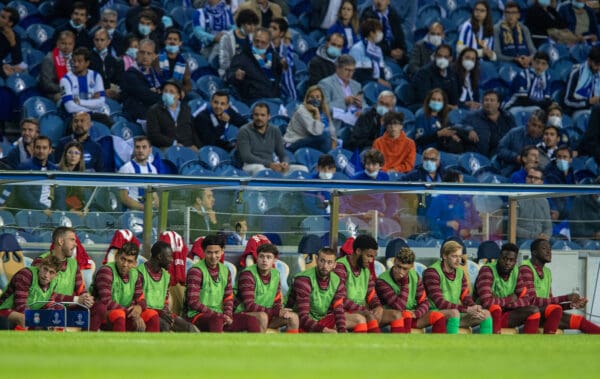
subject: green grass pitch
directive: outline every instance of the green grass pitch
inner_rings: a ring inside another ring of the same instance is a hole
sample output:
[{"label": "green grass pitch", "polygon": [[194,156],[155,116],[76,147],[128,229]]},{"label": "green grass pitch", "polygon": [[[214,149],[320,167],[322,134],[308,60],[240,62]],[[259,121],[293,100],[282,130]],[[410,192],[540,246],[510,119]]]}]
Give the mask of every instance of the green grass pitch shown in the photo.
[{"label": "green grass pitch", "polygon": [[331,335],[309,334],[294,335],[278,334],[257,335],[245,334],[195,334],[75,333],[41,332],[0,332],[0,374],[3,379],[24,378],[138,379],[163,378],[177,379],[198,378],[315,378],[451,378],[455,377],[512,378],[516,377],[539,378],[600,378],[600,337],[587,335],[526,336],[434,335]]}]

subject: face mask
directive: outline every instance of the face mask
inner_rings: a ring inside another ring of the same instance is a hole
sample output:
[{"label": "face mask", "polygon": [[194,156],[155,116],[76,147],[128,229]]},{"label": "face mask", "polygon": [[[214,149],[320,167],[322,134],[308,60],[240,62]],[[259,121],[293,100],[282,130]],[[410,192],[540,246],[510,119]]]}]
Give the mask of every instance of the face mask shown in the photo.
[{"label": "face mask", "polygon": [[429,35],[428,37],[429,43],[437,47],[437,46],[441,45],[442,41],[442,36],[436,35]]},{"label": "face mask", "polygon": [[139,24],[138,27],[138,32],[144,36],[148,36],[151,32],[151,30],[150,26],[146,25]]},{"label": "face mask", "polygon": [[577,9],[583,9],[585,5],[585,3],[577,2],[572,2],[573,7]]},{"label": "face mask", "polygon": [[463,68],[467,71],[471,71],[475,66],[475,62],[473,60],[467,59],[468,60],[463,60],[462,63]]},{"label": "face mask", "polygon": [[556,161],[556,165],[559,170],[564,172],[568,170],[570,166],[570,164],[567,160],[561,159],[557,159]]},{"label": "face mask", "polygon": [[422,164],[423,167],[425,171],[426,171],[429,173],[434,173],[437,169],[437,165],[435,161],[428,160],[424,160]]},{"label": "face mask", "polygon": [[164,15],[166,16],[162,16],[161,21],[165,28],[165,29],[169,28],[173,26],[173,21],[171,18],[171,17]]},{"label": "face mask", "polygon": [[374,179],[378,176],[379,170],[372,172],[368,172],[370,171],[365,170],[365,174],[371,178]]},{"label": "face mask", "polygon": [[325,180],[329,180],[333,178],[334,173],[330,172],[319,172],[318,177],[319,175],[319,179]]},{"label": "face mask", "polygon": [[327,53],[330,57],[335,58],[336,58],[341,55],[341,49],[334,46],[329,46],[327,49]]},{"label": "face mask", "polygon": [[442,110],[444,106],[444,103],[439,101],[430,100],[428,105],[431,110],[435,112],[438,112]]},{"label": "face mask", "polygon": [[389,109],[385,106],[381,105],[377,105],[376,108],[376,112],[381,116],[382,116],[389,112]]},{"label": "face mask", "polygon": [[130,57],[134,59],[138,58],[137,57],[137,53],[138,49],[136,48],[131,47],[127,49],[125,54]]},{"label": "face mask", "polygon": [[162,96],[162,100],[164,104],[168,107],[172,106],[175,102],[175,97],[173,94],[169,93],[163,93]]},{"label": "face mask", "polygon": [[551,0],[538,0],[538,4],[543,7],[549,6],[551,2]]},{"label": "face mask", "polygon": [[559,129],[562,125],[562,118],[559,116],[552,115],[554,116],[548,116],[548,124],[552,126],[559,127]]},{"label": "face mask", "polygon": [[253,46],[252,48],[253,54],[258,55],[264,55],[266,53],[266,49],[260,49]]},{"label": "face mask", "polygon": [[379,31],[377,31],[375,37],[374,42],[377,43],[381,42],[383,39],[383,32]]},{"label": "face mask", "polygon": [[166,52],[170,54],[175,54],[179,52],[179,46],[177,45],[166,45],[165,48]]},{"label": "face mask", "polygon": [[307,104],[311,105],[317,108],[320,108],[321,104],[321,101],[316,99],[309,99],[307,102]]},{"label": "face mask", "polygon": [[73,20],[70,20],[69,22],[72,28],[73,28],[78,31],[82,29],[84,26],[84,24],[76,25]]},{"label": "face mask", "polygon": [[449,60],[446,58],[437,58],[435,59],[436,65],[437,67],[441,69],[445,69],[447,68],[449,64]]}]

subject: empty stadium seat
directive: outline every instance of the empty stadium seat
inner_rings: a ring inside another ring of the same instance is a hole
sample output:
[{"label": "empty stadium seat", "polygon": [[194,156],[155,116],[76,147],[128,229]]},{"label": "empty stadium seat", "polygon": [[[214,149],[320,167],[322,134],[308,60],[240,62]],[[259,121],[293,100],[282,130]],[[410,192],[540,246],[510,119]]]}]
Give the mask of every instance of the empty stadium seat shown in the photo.
[{"label": "empty stadium seat", "polygon": [[26,28],[25,32],[28,40],[38,49],[44,52],[48,52],[54,47],[52,42],[53,40],[52,38],[55,32],[54,28],[48,25],[44,24],[32,24]]},{"label": "empty stadium seat", "polygon": [[458,162],[462,170],[463,170],[468,174],[473,175],[482,169],[489,167],[491,163],[489,159],[485,156],[481,154],[472,152],[468,153],[465,153],[461,155]]},{"label": "empty stadium seat", "polygon": [[225,165],[232,165],[232,158],[228,152],[216,146],[204,146],[199,150],[198,155],[199,161],[207,168],[214,171],[218,168]]},{"label": "empty stadium seat", "polygon": [[174,163],[179,170],[181,170],[182,165],[187,162],[197,160],[197,154],[193,149],[182,146],[170,146],[165,152],[165,158]]},{"label": "empty stadium seat", "polygon": [[143,128],[139,124],[132,122],[122,121],[114,123],[110,131],[112,135],[121,137],[122,139],[127,140],[133,139],[134,137],[141,136],[145,135]]},{"label": "empty stadium seat", "polygon": [[54,225],[59,226],[63,226],[76,228],[83,225],[83,221],[80,215],[72,212],[61,211],[57,211],[52,213],[52,221]]},{"label": "empty stadium seat", "polygon": [[212,75],[205,75],[196,80],[196,87],[198,92],[202,97],[205,101],[209,101],[214,93],[218,90],[222,89],[226,87],[224,82],[218,76]]},{"label": "empty stadium seat", "polygon": [[34,96],[27,99],[23,104],[23,118],[30,117],[38,119],[43,116],[50,113],[55,114],[59,111],[55,103],[49,99],[45,97],[39,96]]},{"label": "empty stadium seat", "polygon": [[315,169],[317,165],[319,157],[324,153],[316,149],[308,147],[303,147],[305,148],[300,148],[296,150],[294,154],[296,162],[305,166],[311,171]]}]

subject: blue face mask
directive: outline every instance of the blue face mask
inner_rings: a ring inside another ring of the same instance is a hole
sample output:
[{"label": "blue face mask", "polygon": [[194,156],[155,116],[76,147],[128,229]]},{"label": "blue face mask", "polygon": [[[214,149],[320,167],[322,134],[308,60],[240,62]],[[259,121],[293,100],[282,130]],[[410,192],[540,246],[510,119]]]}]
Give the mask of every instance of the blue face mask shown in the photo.
[{"label": "blue face mask", "polygon": [[150,26],[146,25],[139,24],[138,26],[138,30],[140,34],[144,36],[148,36],[151,32],[151,30]]},{"label": "blue face mask", "polygon": [[552,0],[538,0],[538,4],[543,7],[546,7],[550,5],[551,1]]},{"label": "blue face mask", "polygon": [[376,112],[381,116],[383,116],[390,111],[389,110],[386,106],[381,105],[377,105],[376,108]]},{"label": "blue face mask", "polygon": [[443,109],[444,105],[444,103],[439,101],[430,100],[428,105],[430,109],[434,112],[439,112]]},{"label": "blue face mask", "polygon": [[556,161],[556,165],[559,170],[564,172],[568,170],[569,170],[570,164],[567,160],[561,159],[557,159]]},{"label": "blue face mask", "polygon": [[166,45],[165,48],[166,52],[170,54],[177,54],[179,51],[179,46],[177,45]]},{"label": "blue face mask", "polygon": [[173,94],[169,93],[163,93],[162,96],[162,100],[164,104],[168,107],[172,106],[175,102],[175,97]]},{"label": "blue face mask", "polygon": [[342,52],[342,50],[341,49],[334,46],[329,46],[327,49],[327,54],[331,57],[336,58],[340,56]]},{"label": "blue face mask", "polygon": [[137,58],[137,54],[138,50],[139,49],[131,47],[127,49],[125,54],[133,59],[135,59]]},{"label": "blue face mask", "polygon": [[581,9],[585,7],[585,3],[584,3],[573,1],[572,4],[573,7],[577,9]]},{"label": "blue face mask", "polygon": [[423,160],[422,167],[423,165],[424,170],[428,172],[428,173],[432,173],[436,172],[437,169],[437,165],[435,161],[427,160]]},{"label": "blue face mask", "polygon": [[84,24],[76,25],[73,20],[70,20],[69,22],[71,26],[72,27],[78,31],[82,29],[84,26]]},{"label": "blue face mask", "polygon": [[253,54],[260,55],[264,55],[266,53],[266,49],[260,49],[253,46],[252,48]]}]

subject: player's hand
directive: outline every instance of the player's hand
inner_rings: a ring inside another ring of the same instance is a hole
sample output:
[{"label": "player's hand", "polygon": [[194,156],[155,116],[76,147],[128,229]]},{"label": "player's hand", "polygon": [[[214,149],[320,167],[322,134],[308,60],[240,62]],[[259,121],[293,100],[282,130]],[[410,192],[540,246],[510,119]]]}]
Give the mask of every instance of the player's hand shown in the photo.
[{"label": "player's hand", "polygon": [[468,135],[468,139],[473,142],[475,143],[479,142],[479,137],[477,133],[473,130],[471,130]]},{"label": "player's hand", "polygon": [[94,299],[92,295],[86,292],[79,296],[78,303],[85,306],[85,307],[90,308],[92,307],[94,303]]},{"label": "player's hand", "polygon": [[244,79],[246,74],[244,70],[240,69],[237,69],[235,73],[235,78],[240,81]]},{"label": "player's hand", "polygon": [[380,307],[375,308],[372,310],[371,311],[376,320],[379,322],[381,321],[383,314],[383,307],[380,306]]},{"label": "player's hand", "polygon": [[451,220],[447,222],[446,225],[456,231],[459,229],[459,222],[455,220]]},{"label": "player's hand", "polygon": [[142,310],[141,306],[137,305],[134,305],[127,308],[127,316],[133,318],[139,318],[142,312]]},{"label": "player's hand", "polygon": [[323,330],[323,333],[326,333],[337,334],[337,330],[335,329],[325,327]]},{"label": "player's hand", "polygon": [[163,312],[161,315],[161,319],[165,321],[167,323],[172,327],[174,323],[174,315],[171,313],[167,311],[168,312]]},{"label": "player's hand", "polygon": [[146,327],[145,323],[141,317],[136,317],[138,318],[133,318],[133,321],[135,325],[136,331],[141,332],[145,332],[146,328]]},{"label": "player's hand", "polygon": [[226,123],[229,122],[230,118],[229,114],[226,112],[222,112],[220,116],[216,118]]},{"label": "player's hand", "polygon": [[231,317],[227,315],[223,315],[224,321],[224,325],[230,325],[234,322],[233,321],[232,317]]}]

